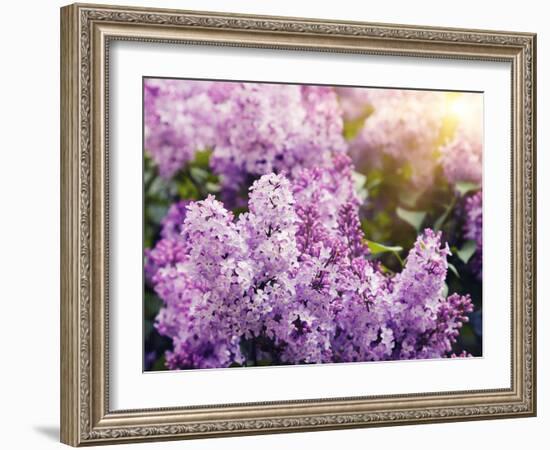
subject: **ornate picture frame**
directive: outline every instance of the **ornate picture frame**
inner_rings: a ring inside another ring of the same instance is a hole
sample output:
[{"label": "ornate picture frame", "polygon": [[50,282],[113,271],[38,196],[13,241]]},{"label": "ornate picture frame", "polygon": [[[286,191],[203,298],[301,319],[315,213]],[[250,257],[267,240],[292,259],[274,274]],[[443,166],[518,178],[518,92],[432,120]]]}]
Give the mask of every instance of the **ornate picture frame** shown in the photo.
[{"label": "ornate picture frame", "polygon": [[[218,13],[75,4],[61,8],[61,442],[74,446],[160,440],[319,430],[532,416],[536,415],[536,56],[536,35],[529,33],[440,28]],[[134,410],[111,410],[109,398],[109,182],[109,46],[116,41],[198,44],[250,48],[363,54],[477,61],[499,61],[511,64],[511,156],[512,160],[511,207],[511,384],[509,388],[320,399],[249,403]]]}]

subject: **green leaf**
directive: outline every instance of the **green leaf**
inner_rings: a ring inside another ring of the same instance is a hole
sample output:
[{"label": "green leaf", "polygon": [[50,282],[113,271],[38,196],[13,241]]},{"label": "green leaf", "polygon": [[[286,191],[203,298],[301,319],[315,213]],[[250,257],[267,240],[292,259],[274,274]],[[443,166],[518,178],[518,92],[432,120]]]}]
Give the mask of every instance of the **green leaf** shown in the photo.
[{"label": "green leaf", "polygon": [[419,190],[405,189],[403,189],[399,194],[399,198],[400,202],[409,207],[414,207],[419,199],[423,192]]},{"label": "green leaf", "polygon": [[356,171],[352,171],[352,179],[354,183],[354,187],[357,189],[361,188],[365,185],[367,178],[364,174],[361,173]]},{"label": "green leaf", "polygon": [[435,222],[433,227],[434,231],[439,231],[443,225],[446,220],[448,216],[448,211],[446,210]]},{"label": "green leaf", "polygon": [[375,169],[370,171],[369,172],[366,177],[366,186],[368,190],[370,190],[379,185],[382,183],[384,176],[383,172],[379,170]]},{"label": "green leaf", "polygon": [[434,231],[439,231],[449,216],[449,214],[451,211],[448,207],[437,219],[434,224]]},{"label": "green leaf", "polygon": [[444,283],[443,292],[442,291],[442,296],[446,298],[447,297],[449,292],[449,288],[447,284],[448,283]]},{"label": "green leaf", "polygon": [[157,204],[152,204],[147,205],[146,211],[148,218],[156,224],[159,224],[166,214],[168,209],[165,205]]},{"label": "green leaf", "polygon": [[399,246],[387,246],[383,244],[368,240],[367,239],[367,244],[372,254],[376,254],[388,252],[400,252],[404,249],[403,248]]},{"label": "green leaf", "polygon": [[461,339],[464,344],[464,345],[471,346],[476,345],[476,338],[472,327],[471,324],[467,323],[460,330],[460,335]]},{"label": "green leaf", "polygon": [[363,127],[366,119],[373,111],[372,107],[369,104],[357,118],[350,120],[344,121],[343,134],[345,139],[349,141],[356,137],[360,131]]},{"label": "green leaf", "polygon": [[153,321],[147,320],[144,322],[144,336],[148,337],[154,329]]},{"label": "green leaf", "polygon": [[469,240],[464,243],[464,244],[461,249],[457,249],[457,256],[461,259],[459,260],[463,261],[466,265],[470,259],[474,254],[476,250],[476,242],[473,240]]},{"label": "green leaf", "polygon": [[395,255],[395,256],[400,263],[403,267],[404,263],[399,253],[404,249],[400,246],[389,246],[376,242],[368,240],[365,240],[370,250],[372,255],[375,255],[389,252]]},{"label": "green leaf", "polygon": [[458,271],[454,265],[450,263],[448,263],[448,267],[455,276],[460,279],[460,276]]},{"label": "green leaf", "polygon": [[193,166],[202,168],[207,169],[209,166],[209,162],[212,151],[210,150],[203,150],[205,151],[200,151],[196,153],[195,154],[195,158],[192,163]]},{"label": "green leaf", "polygon": [[144,295],[144,316],[154,322],[154,320],[163,304],[163,301],[154,293],[149,290],[145,290]]},{"label": "green leaf", "polygon": [[209,175],[209,174],[206,170],[199,167],[191,167],[190,170],[190,174],[193,179],[197,182],[201,183],[207,179]]},{"label": "green leaf", "polygon": [[434,227],[434,231],[439,231],[442,227],[456,203],[456,198],[453,197],[453,199],[450,203],[446,208],[442,215],[438,218],[434,224],[433,229]]},{"label": "green leaf", "polygon": [[221,188],[219,184],[218,183],[206,182],[205,187],[208,192],[212,192],[215,193],[220,192]]},{"label": "green leaf", "polygon": [[408,162],[404,164],[399,168],[398,168],[397,172],[402,178],[403,179],[407,181],[411,179],[414,171],[413,172],[413,168],[412,163]]},{"label": "green leaf", "polygon": [[166,364],[166,360],[164,355],[162,355],[154,364],[151,370],[154,371],[160,371],[167,370]]},{"label": "green leaf", "polygon": [[267,359],[261,359],[256,362],[256,366],[268,366],[272,365],[271,361]]},{"label": "green leaf", "polygon": [[360,198],[363,202],[367,197],[369,192],[365,189],[367,178],[365,175],[355,171],[352,171],[352,178],[354,185],[355,190]]},{"label": "green leaf", "polygon": [[183,199],[197,200],[199,196],[198,190],[194,183],[187,177],[183,177],[181,181],[178,186],[178,190],[179,196]]},{"label": "green leaf", "polygon": [[424,220],[426,215],[426,211],[412,211],[397,207],[396,212],[398,217],[412,226],[418,232]]},{"label": "green leaf", "polygon": [[160,177],[156,177],[151,179],[147,186],[146,191],[148,194],[153,195],[161,195],[166,191],[167,187],[167,182],[161,178]]},{"label": "green leaf", "polygon": [[463,196],[469,192],[478,190],[479,189],[479,185],[475,183],[469,182],[457,182],[455,185],[456,190],[460,193],[461,196]]},{"label": "green leaf", "polygon": [[237,207],[233,209],[232,210],[232,211],[235,217],[239,217],[242,214],[246,212],[248,212],[248,208],[244,207]]}]

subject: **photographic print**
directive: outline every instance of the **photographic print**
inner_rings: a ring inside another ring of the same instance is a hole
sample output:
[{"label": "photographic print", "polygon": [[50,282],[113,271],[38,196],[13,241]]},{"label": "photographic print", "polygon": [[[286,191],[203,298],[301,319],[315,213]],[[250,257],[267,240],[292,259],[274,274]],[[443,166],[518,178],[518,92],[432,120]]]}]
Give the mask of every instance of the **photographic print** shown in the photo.
[{"label": "photographic print", "polygon": [[181,79],[143,78],[144,313],[144,371],[148,371],[384,361],[482,356],[482,222],[483,93],[468,92]]},{"label": "photographic print", "polygon": [[61,328],[61,441],[73,446],[494,419],[537,415],[536,347],[536,37],[534,33],[246,15],[240,14],[74,4],[61,8]]}]

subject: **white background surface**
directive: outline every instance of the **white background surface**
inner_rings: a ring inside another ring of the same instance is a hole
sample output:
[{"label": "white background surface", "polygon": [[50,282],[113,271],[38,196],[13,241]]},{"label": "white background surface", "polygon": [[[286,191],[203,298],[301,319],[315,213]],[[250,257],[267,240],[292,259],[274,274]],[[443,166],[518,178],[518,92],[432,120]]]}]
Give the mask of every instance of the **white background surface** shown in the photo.
[{"label": "white background surface", "polygon": [[[1,446],[10,449],[24,448],[37,449],[58,448],[59,387],[59,93],[59,1],[30,2],[24,5],[12,3],[3,7],[2,46],[2,148],[0,187],[2,210],[0,235],[2,239],[1,277],[2,321],[0,328],[2,348],[0,382]],[[550,162],[545,151],[549,144],[544,124],[550,120],[550,108],[546,81],[550,76],[549,49],[548,15],[541,1],[497,2],[463,1],[448,8],[436,1],[395,1],[363,3],[346,0],[320,2],[223,0],[163,1],[158,2],[133,0],[130,5],[215,10],[295,16],[305,16],[385,22],[533,31],[539,33],[538,111],[539,133],[538,139],[539,207],[538,221],[539,269],[539,416],[535,418],[371,429],[150,444],[139,444],[143,449],[180,448],[197,449],[362,448],[366,447],[439,449],[496,448],[544,448],[550,424],[547,406],[550,402],[547,382],[549,333],[543,322],[550,312],[547,301],[549,284],[543,282],[550,267],[543,255],[550,251],[548,233],[548,207],[543,204],[544,192],[550,190],[550,183],[543,170]]]},{"label": "white background surface", "polygon": [[[486,389],[510,387],[510,227],[502,225],[510,223],[510,131],[510,108],[510,65],[506,63],[464,61],[318,53],[304,53],[220,47],[149,44],[118,41],[111,46],[110,97],[111,213],[111,286],[109,303],[110,333],[110,407],[116,410],[283,400]],[[143,268],[141,254],[142,228],[142,198],[138,194],[142,188],[142,100],[140,95],[143,75],[198,78],[215,76],[220,79],[297,82],[465,90],[483,92],[485,120],[484,166],[491,169],[484,171],[484,229],[492,231],[484,236],[484,285],[494,287],[483,296],[483,357],[399,362],[306,365],[290,367],[267,367],[251,369],[176,371],[157,373],[142,373],[142,287],[140,281]]]}]

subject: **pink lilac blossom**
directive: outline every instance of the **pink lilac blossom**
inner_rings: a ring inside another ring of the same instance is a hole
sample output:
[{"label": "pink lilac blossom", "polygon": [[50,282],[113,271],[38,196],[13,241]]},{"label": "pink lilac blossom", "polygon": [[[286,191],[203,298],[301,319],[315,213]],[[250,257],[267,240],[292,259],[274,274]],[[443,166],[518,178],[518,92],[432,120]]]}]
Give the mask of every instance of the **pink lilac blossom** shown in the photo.
[{"label": "pink lilac blossom", "polygon": [[[409,169],[412,183],[417,187],[426,187],[432,182],[434,169],[438,163],[442,166],[444,173],[451,185],[461,181],[477,183],[481,183],[482,163],[483,97],[479,94],[461,93],[451,97],[440,92],[414,91],[366,88],[336,88],[345,119],[349,121],[357,120],[367,115],[363,126],[359,133],[350,143],[350,151],[356,166],[370,168],[380,164],[384,155],[390,156]],[[456,122],[457,127],[444,145],[438,146],[445,119]]]},{"label": "pink lilac blossom", "polygon": [[243,353],[243,342],[269,341],[273,361],[286,364],[444,357],[449,356],[461,325],[468,320],[471,304],[468,296],[444,295],[448,247],[441,247],[441,236],[428,229],[419,237],[402,272],[393,277],[386,275],[376,262],[370,260],[358,219],[358,202],[351,191],[333,197],[326,195],[336,189],[330,169],[304,170],[292,183],[285,175],[265,174],[251,186],[248,212],[236,219],[213,197],[188,204],[179,241],[184,248],[177,262],[171,253],[164,259],[168,265],[161,267],[159,256],[153,285],[164,304],[155,322],[158,332],[173,339],[173,349],[166,355],[168,368],[207,368],[246,363],[251,356]]},{"label": "pink lilac blossom", "polygon": [[366,89],[369,103],[373,111],[365,120],[364,125],[357,136],[350,143],[350,153],[357,167],[375,167],[381,164],[384,156],[392,158],[405,168],[412,185],[418,188],[424,188],[432,184],[436,160],[437,142],[441,132],[445,110],[444,96],[439,92],[387,89]]},{"label": "pink lilac blossom", "polygon": [[457,130],[455,137],[445,145],[440,148],[440,162],[443,168],[444,173],[447,179],[451,184],[455,184],[459,182],[468,182],[481,184],[482,178],[482,144],[481,139],[471,136],[461,130]]},{"label": "pink lilac blossom", "polygon": [[213,172],[220,176],[223,190],[238,191],[248,185],[250,180],[271,172],[282,173],[291,177],[299,172],[302,167],[328,166],[332,154],[347,151],[347,145],[342,135],[343,126],[342,113],[334,90],[330,87],[250,83],[147,79],[145,83],[144,96],[145,148],[158,166],[160,175],[166,178],[172,177],[192,159],[197,151],[208,149],[213,151],[210,162]]},{"label": "pink lilac blossom", "polygon": [[464,238],[475,241],[476,245],[476,251],[469,263],[474,273],[478,279],[482,280],[482,262],[483,256],[482,247],[482,240],[483,236],[482,229],[483,218],[482,197],[482,191],[480,191],[466,199],[465,207],[466,217],[464,228]]},{"label": "pink lilac blossom", "polygon": [[351,121],[359,119],[367,113],[373,101],[377,91],[374,89],[355,87],[340,87],[335,88],[343,114],[345,120]]}]

